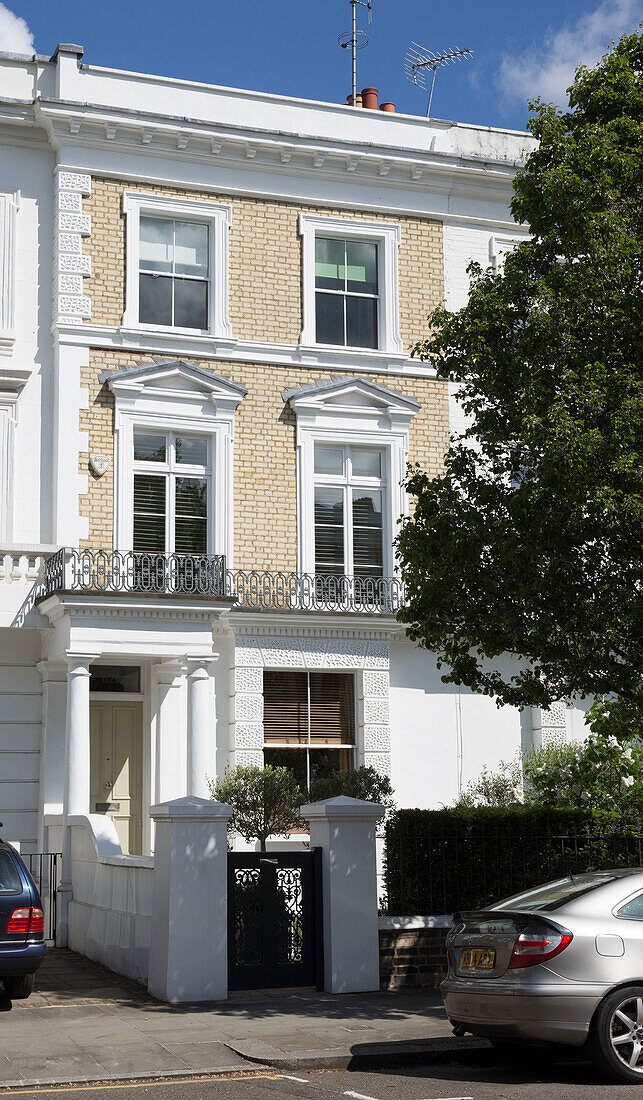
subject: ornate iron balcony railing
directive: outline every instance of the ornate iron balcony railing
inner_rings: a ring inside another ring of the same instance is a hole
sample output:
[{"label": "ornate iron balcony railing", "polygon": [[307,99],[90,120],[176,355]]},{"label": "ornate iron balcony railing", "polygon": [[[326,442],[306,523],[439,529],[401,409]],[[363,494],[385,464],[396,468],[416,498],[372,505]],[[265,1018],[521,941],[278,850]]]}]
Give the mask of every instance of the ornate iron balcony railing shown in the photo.
[{"label": "ornate iron balcony railing", "polygon": [[223,597],[225,593],[225,558],[221,556],[160,553],[62,548],[46,562],[43,596],[58,591],[94,593],[129,593]]},{"label": "ornate iron balcony railing", "polygon": [[196,596],[230,600],[239,610],[345,612],[394,615],[404,604],[404,587],[401,580],[392,578],[286,572],[227,570],[224,556],[129,552],[105,550],[78,550],[63,548],[46,561],[41,596],[62,592]]},{"label": "ornate iron balcony railing", "polygon": [[301,574],[290,572],[247,571],[226,571],[228,592],[235,594],[239,608],[270,611],[292,610],[336,612],[355,612],[373,614],[395,614],[404,604],[404,588],[401,580],[393,578],[322,574]]}]

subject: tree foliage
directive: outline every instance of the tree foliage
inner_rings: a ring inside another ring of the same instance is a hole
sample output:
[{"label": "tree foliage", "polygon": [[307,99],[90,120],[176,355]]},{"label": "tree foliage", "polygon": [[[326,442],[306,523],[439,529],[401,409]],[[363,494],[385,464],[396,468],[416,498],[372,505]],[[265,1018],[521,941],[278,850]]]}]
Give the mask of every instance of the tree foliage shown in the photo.
[{"label": "tree foliage", "polygon": [[[414,351],[434,364],[440,378],[455,381],[472,426],[450,446],[443,475],[433,479],[417,468],[409,473],[407,488],[416,499],[415,513],[404,525],[397,542],[409,603],[403,615],[412,638],[437,652],[448,680],[497,697],[500,703],[546,706],[570,695],[616,696],[628,703],[643,730],[643,465],[642,279],[643,161],[643,37],[638,33],[622,37],[595,69],[578,68],[567,113],[536,100],[529,128],[540,143],[516,177],[512,210],[517,222],[528,223],[532,236],[510,253],[501,272],[471,266],[471,292],[467,306],[455,314],[438,307],[430,317],[431,333]],[[506,652],[522,658],[510,672],[495,658]]]},{"label": "tree foliage", "polygon": [[223,777],[209,783],[212,798],[230,804],[233,809],[230,827],[248,841],[259,840],[261,851],[266,851],[266,841],[269,836],[287,833],[303,825],[298,810],[304,799],[298,784],[291,771],[284,767],[261,767],[250,765],[226,770]]},{"label": "tree foliage", "polygon": [[311,802],[342,795],[384,805],[389,811],[394,808],[393,789],[389,778],[379,773],[371,766],[362,766],[358,768],[344,771],[334,770],[324,774],[319,774],[312,779],[310,793]]}]

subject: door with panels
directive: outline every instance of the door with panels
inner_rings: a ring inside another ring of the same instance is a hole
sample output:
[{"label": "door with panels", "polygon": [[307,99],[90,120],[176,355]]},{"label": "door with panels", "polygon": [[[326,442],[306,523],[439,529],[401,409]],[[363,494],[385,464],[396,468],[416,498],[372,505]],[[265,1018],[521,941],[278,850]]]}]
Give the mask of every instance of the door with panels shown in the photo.
[{"label": "door with panels", "polygon": [[142,702],[121,702],[92,700],[90,707],[91,750],[90,773],[90,810],[94,813],[104,813],[112,818],[124,853],[140,854],[142,850]]}]

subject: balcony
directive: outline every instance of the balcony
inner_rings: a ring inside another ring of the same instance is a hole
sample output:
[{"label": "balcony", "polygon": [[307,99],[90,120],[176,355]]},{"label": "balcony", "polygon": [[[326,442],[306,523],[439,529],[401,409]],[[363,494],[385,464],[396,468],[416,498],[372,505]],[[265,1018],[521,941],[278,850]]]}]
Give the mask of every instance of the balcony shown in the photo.
[{"label": "balcony", "polygon": [[172,553],[146,553],[105,550],[79,550],[61,548],[46,561],[39,599],[57,593],[175,596],[232,601],[236,611],[305,611],[395,615],[404,603],[404,583],[396,578],[361,577],[338,575],[227,569],[222,555],[184,555]]}]

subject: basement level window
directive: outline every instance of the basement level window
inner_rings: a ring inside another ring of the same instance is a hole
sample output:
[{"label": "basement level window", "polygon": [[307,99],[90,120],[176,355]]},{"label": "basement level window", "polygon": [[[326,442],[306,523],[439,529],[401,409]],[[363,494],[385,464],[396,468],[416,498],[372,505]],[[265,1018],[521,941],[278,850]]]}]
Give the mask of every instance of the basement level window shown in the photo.
[{"label": "basement level window", "polygon": [[90,692],[115,693],[140,693],[140,667],[136,666],[108,665],[96,665],[90,667]]},{"label": "basement level window", "polygon": [[354,676],[350,674],[322,672],[266,671],[264,675],[264,761],[266,765],[286,767],[292,771],[303,792],[310,789],[311,780],[336,772],[350,770],[354,767],[355,749],[355,705]]}]

